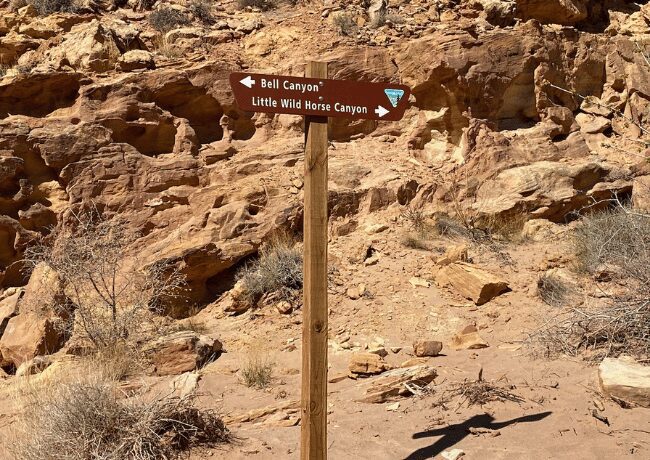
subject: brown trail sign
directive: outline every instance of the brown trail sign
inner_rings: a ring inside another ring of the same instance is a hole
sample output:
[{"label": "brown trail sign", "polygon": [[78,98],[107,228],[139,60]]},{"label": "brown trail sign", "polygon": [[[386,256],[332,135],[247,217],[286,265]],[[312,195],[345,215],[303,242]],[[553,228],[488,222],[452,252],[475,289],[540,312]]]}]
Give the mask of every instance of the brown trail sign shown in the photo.
[{"label": "brown trail sign", "polygon": [[301,460],[325,460],[327,456],[327,347],[328,325],[327,273],[327,233],[328,223],[327,208],[328,142],[327,133],[328,117],[396,121],[401,119],[408,105],[410,90],[406,86],[387,83],[374,83],[327,79],[327,63],[309,62],[306,69],[307,78],[241,73],[231,73],[230,82],[239,107],[246,111],[305,115],[304,208],[304,254],[301,419]]},{"label": "brown trail sign", "polygon": [[250,112],[263,112],[357,119],[396,121],[401,119],[408,105],[410,91],[408,87],[399,84],[363,82],[347,80],[339,80],[256,74],[250,73],[232,73],[229,78],[239,109]]}]

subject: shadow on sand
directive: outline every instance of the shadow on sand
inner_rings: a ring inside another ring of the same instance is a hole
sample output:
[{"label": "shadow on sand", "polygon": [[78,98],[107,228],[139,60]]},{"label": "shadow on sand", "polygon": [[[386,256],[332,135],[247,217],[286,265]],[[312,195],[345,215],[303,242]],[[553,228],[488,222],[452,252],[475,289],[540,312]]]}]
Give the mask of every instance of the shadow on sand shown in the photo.
[{"label": "shadow on sand", "polygon": [[412,438],[417,439],[442,436],[436,442],[428,446],[419,449],[409,455],[405,460],[419,460],[430,459],[456,444],[466,437],[469,433],[469,428],[486,428],[496,430],[506,427],[513,424],[522,423],[535,422],[543,419],[552,413],[550,412],[543,412],[537,414],[529,415],[502,422],[494,422],[495,419],[490,415],[486,414],[476,415],[461,423],[451,425],[441,428],[415,433]]}]

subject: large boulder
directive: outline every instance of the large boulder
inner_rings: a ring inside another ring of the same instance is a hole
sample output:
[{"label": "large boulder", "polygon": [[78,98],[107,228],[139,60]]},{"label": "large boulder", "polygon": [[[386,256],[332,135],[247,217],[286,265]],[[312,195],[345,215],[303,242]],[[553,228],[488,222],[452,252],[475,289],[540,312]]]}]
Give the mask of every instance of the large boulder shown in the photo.
[{"label": "large boulder", "polygon": [[622,357],[620,358],[605,358],[601,363],[598,370],[599,381],[601,389],[607,394],[614,399],[632,405],[638,405],[644,407],[650,407],[650,366],[646,366],[639,364],[633,359],[629,357]]},{"label": "large boulder", "polygon": [[0,365],[4,366],[12,365],[17,368],[23,363],[37,356],[50,354],[59,350],[64,344],[66,336],[56,317],[45,317],[33,312],[20,313],[9,320],[3,335],[0,339],[0,353],[3,361]]},{"label": "large boulder", "polygon": [[34,312],[50,311],[55,310],[64,303],[65,298],[64,289],[64,284],[57,272],[43,261],[35,266],[32,272],[27,285],[25,287],[25,293],[21,303],[21,312],[31,311]]},{"label": "large boulder", "polygon": [[442,267],[436,274],[436,281],[441,286],[450,286],[464,297],[475,302],[476,305],[482,305],[488,302],[495,297],[509,290],[507,282],[494,274],[488,271],[467,263],[461,262],[457,262]]},{"label": "large boulder", "polygon": [[123,54],[118,60],[118,66],[121,71],[130,71],[142,69],[151,69],[155,68],[155,64],[153,54],[144,50],[131,50]]},{"label": "large boulder", "polygon": [[200,335],[195,332],[189,331],[180,331],[160,338],[145,346],[144,351],[149,357],[155,367],[155,374],[160,375],[175,375],[194,370],[206,364],[211,360],[216,359],[222,351],[222,345],[220,341],[212,337]]}]

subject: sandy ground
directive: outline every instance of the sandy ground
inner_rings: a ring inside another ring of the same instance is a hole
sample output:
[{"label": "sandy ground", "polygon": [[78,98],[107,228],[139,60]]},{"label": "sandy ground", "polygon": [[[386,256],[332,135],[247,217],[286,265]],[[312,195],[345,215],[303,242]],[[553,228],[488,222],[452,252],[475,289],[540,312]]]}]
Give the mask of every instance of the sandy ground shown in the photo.
[{"label": "sandy ground", "polygon": [[[354,245],[359,233],[337,239],[330,244],[331,258],[340,262],[339,272],[349,285],[365,283],[371,295],[354,301],[340,294],[330,295],[330,341],[347,334],[362,346],[381,337],[388,346],[404,347],[386,358],[394,366],[413,356],[411,345],[415,339],[435,339],[447,344],[452,335],[466,325],[474,322],[490,345],[487,349],[455,351],[445,348],[442,355],[428,360],[440,372],[428,395],[401,399],[397,411],[386,410],[392,405],[355,402],[363,395],[364,380],[346,379],[328,386],[328,433],[329,459],[414,459],[439,458],[443,451],[460,447],[469,459],[587,459],[650,458],[650,412],[646,409],[623,409],[599,393],[596,367],[578,359],[534,357],[521,341],[555,310],[535,297],[538,271],[562,256],[568,248],[561,242],[506,244],[499,254],[486,247],[471,247],[470,254],[474,262],[503,274],[513,290],[478,308],[432,283],[431,287],[414,287],[408,282],[411,277],[431,278],[431,252],[402,248],[399,243],[400,226],[374,237],[381,261],[372,267],[346,265],[344,256]],[[273,311],[259,311],[252,320],[249,316],[213,319],[231,350],[205,369],[199,388],[202,403],[226,414],[242,414],[249,410],[300,399],[300,311],[284,317]],[[232,446],[205,454],[195,453],[196,458],[299,458],[300,427],[279,427],[259,421],[232,427],[238,440]],[[482,406],[467,407],[456,399],[442,408],[438,403],[446,387],[468,380],[475,380],[482,367],[484,380],[497,381],[523,399],[519,402],[492,402]],[[241,384],[236,372],[248,354],[261,351],[274,363],[275,382],[267,390],[252,390]],[[329,349],[330,376],[346,373],[351,351]],[[590,415],[593,409],[603,404],[609,426]],[[469,427],[491,428],[495,432],[476,435],[468,432]],[[457,242],[439,239],[430,245],[444,248]],[[299,348],[292,351],[281,351],[292,338]],[[373,219],[391,219],[389,212]]]}]

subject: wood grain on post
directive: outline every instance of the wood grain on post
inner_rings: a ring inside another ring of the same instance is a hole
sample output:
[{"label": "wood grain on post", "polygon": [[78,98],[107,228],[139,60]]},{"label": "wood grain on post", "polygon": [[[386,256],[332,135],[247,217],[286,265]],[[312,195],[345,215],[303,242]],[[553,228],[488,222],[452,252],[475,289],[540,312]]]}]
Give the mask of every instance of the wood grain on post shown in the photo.
[{"label": "wood grain on post", "polygon": [[[301,460],[323,460],[327,458],[327,346],[328,324],[327,275],[327,251],[328,143],[328,119],[324,117],[316,117],[306,116],[305,121],[304,219],[304,262],[303,307],[302,369],[301,424]],[[327,63],[309,62],[306,69],[306,77],[319,78],[327,78]]]}]

